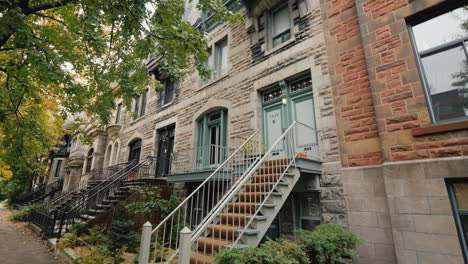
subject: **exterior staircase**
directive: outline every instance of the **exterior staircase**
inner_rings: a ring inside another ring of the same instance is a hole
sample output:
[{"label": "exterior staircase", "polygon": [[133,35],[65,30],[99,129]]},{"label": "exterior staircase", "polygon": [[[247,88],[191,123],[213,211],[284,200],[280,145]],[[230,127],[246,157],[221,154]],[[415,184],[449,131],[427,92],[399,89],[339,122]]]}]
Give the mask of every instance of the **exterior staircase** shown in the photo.
[{"label": "exterior staircase", "polygon": [[[176,257],[184,259],[182,263],[189,259],[191,264],[206,264],[213,263],[215,253],[222,248],[230,249],[258,246],[289,195],[300,178],[300,171],[295,163],[298,157],[319,161],[315,129],[295,121],[275,142],[269,142],[269,147],[265,153],[264,146],[259,142],[264,142],[259,133],[253,135],[248,139],[209,177],[152,231],[156,244],[155,252],[161,252],[161,255],[155,255],[153,260],[165,260],[165,263],[172,263]],[[180,252],[180,228],[181,224],[192,229],[190,240],[182,243],[190,243],[190,252]],[[194,216],[194,205],[203,205],[201,215]],[[242,166],[247,158],[250,162],[247,166]],[[148,263],[145,259],[139,263]]]},{"label": "exterior staircase", "polygon": [[45,200],[46,198],[53,197],[60,191],[61,191],[63,184],[63,178],[58,178],[60,179],[56,179],[53,183],[44,184],[28,192],[25,192],[17,196],[17,203],[20,204],[29,204],[39,202]]},{"label": "exterior staircase", "polygon": [[153,157],[149,157],[138,164],[134,163],[127,164],[108,178],[104,180],[91,180],[87,183],[87,187],[77,192],[71,192],[64,194],[50,203],[50,207],[45,211],[37,210],[33,210],[32,215],[32,222],[41,227],[47,237],[51,237],[55,236],[59,238],[66,232],[76,223],[87,223],[93,221],[101,214],[112,208],[116,203],[129,197],[131,194],[129,187],[133,185],[145,185],[150,184],[154,185],[161,184],[165,184],[165,179],[157,178],[154,174],[158,158]]},{"label": "exterior staircase", "polygon": [[[257,246],[262,240],[265,234],[286,200],[301,175],[298,170],[294,168],[287,168],[290,160],[286,158],[267,161],[264,166],[257,169],[256,175],[252,177],[250,181],[244,185],[236,195],[232,202],[229,202],[222,211],[212,222],[197,240],[195,250],[190,256],[190,263],[195,264],[208,263],[213,263],[213,258],[210,256],[222,248],[239,248],[251,246]],[[282,174],[282,179],[278,181]]]}]

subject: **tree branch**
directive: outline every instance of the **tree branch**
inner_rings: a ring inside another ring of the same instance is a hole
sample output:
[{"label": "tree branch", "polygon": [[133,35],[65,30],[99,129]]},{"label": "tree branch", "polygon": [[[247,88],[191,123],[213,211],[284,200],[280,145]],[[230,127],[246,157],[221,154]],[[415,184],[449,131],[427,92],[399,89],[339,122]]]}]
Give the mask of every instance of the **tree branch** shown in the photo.
[{"label": "tree branch", "polygon": [[74,2],[78,2],[80,0],[60,0],[58,1],[46,3],[39,5],[31,7],[30,6],[28,10],[24,10],[29,14],[34,13],[40,11],[42,11],[58,7],[64,6],[70,3]]}]

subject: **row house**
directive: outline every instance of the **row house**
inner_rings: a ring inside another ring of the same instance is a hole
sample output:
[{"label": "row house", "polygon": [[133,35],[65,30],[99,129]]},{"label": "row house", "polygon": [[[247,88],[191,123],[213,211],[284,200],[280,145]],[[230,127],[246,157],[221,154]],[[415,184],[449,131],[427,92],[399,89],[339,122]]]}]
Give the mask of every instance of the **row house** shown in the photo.
[{"label": "row house", "polygon": [[[209,45],[207,65],[212,69],[212,76],[205,81],[196,72],[176,81],[158,70],[158,61],[153,58],[147,61],[149,73],[163,83],[163,88],[150,87],[133,102],[131,109],[125,109],[118,98],[112,122],[105,129],[88,131],[94,140],[92,146],[81,143],[79,135],[73,138],[69,155],[63,163],[64,192],[84,191],[118,173],[130,173],[125,168],[142,164],[149,165],[138,177],[159,179],[174,186],[177,195],[188,199],[179,207],[191,212],[186,218],[196,237],[192,261],[212,262],[207,251],[239,244],[258,245],[264,237],[292,236],[296,228],[311,229],[324,221],[341,224],[365,240],[356,259],[357,263],[466,263],[468,254],[467,239],[468,156],[468,81],[466,77],[468,55],[467,2],[460,0],[258,0],[252,1],[224,0],[225,6],[244,15],[245,21],[233,24],[220,23],[195,8],[197,1],[187,1],[185,18],[205,33]],[[50,177],[57,175],[57,164]]]}]

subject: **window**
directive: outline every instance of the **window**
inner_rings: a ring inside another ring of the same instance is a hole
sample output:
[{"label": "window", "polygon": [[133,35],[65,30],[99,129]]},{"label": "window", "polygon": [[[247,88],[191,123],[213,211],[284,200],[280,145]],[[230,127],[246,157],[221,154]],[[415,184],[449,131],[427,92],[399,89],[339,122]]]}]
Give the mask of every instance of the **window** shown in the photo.
[{"label": "window", "polygon": [[117,106],[116,114],[115,123],[115,124],[119,124],[120,122],[121,117],[122,103],[119,103]]},{"label": "window", "polygon": [[468,33],[462,26],[464,22],[468,21],[468,11],[462,7],[457,9],[412,26],[415,47],[418,53],[420,68],[430,109],[432,120],[436,123],[464,119],[468,118]]},{"label": "window", "polygon": [[134,161],[137,163],[139,162],[140,158],[141,148],[142,144],[142,140],[140,139],[134,139],[129,145],[129,157],[128,161]]},{"label": "window", "polygon": [[228,71],[228,39],[229,38],[225,37],[207,50],[208,54],[209,54],[207,59],[204,64],[207,67],[213,71],[211,77],[205,80],[201,79],[200,84],[201,86],[206,84],[209,80],[213,79],[217,79],[225,75]]},{"label": "window", "polygon": [[148,88],[144,93],[137,98],[135,100],[134,107],[134,111],[132,111],[136,114],[133,116],[133,120],[134,120],[144,115],[146,110],[146,106],[147,100]]},{"label": "window", "polygon": [[57,160],[56,168],[55,171],[55,175],[53,176],[58,177],[60,176],[60,174],[62,164],[62,160]]},{"label": "window", "polygon": [[468,179],[457,179],[455,180],[448,180],[448,186],[449,196],[454,214],[456,224],[459,235],[460,240],[465,258],[465,262],[467,260],[468,252],[467,248],[468,240]]},{"label": "window", "polygon": [[159,92],[159,96],[160,104],[162,105],[166,105],[170,103],[174,100],[175,90],[177,86],[177,83],[169,79],[166,79],[164,82],[164,88],[160,89]]},{"label": "window", "polygon": [[93,160],[93,156],[94,150],[95,149],[91,148],[88,153],[86,160],[86,162],[85,173],[89,173],[91,170]]},{"label": "window", "polygon": [[283,43],[287,41],[291,38],[290,19],[289,8],[287,4],[284,4],[275,9],[271,13],[271,21],[270,26],[271,26],[270,30],[271,34],[271,44],[273,48],[278,46]]},{"label": "window", "polygon": [[224,161],[227,155],[226,143],[227,125],[227,110],[217,110],[219,111],[212,112],[204,116],[198,121],[197,162],[196,166],[200,169],[207,168],[218,165]]}]

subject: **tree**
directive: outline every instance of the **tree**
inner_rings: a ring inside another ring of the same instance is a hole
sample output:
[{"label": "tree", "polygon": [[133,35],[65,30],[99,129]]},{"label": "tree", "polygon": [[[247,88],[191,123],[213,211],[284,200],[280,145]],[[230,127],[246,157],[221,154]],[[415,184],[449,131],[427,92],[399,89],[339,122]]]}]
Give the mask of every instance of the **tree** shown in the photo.
[{"label": "tree", "polygon": [[[202,33],[183,19],[185,0],[7,0],[0,2],[0,144],[5,151],[0,154],[0,159],[13,170],[13,180],[21,173],[23,178],[42,163],[51,146],[60,136],[59,125],[67,115],[74,115],[78,124],[99,127],[109,122],[114,105],[114,97],[122,97],[128,109],[133,98],[146,89],[149,83],[149,76],[143,61],[151,54],[156,54],[160,73],[165,73],[175,79],[180,78],[192,70],[198,70],[203,77],[210,73],[203,63],[207,56],[207,45]],[[196,7],[211,14],[216,20],[235,22],[239,20],[239,16],[225,8],[219,0],[199,0]],[[11,160],[19,152],[16,160]],[[93,119],[92,125],[86,122]],[[80,115],[87,116],[85,121]]]}]

